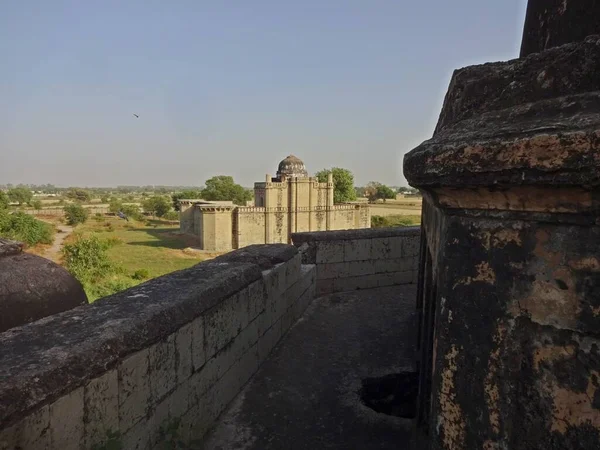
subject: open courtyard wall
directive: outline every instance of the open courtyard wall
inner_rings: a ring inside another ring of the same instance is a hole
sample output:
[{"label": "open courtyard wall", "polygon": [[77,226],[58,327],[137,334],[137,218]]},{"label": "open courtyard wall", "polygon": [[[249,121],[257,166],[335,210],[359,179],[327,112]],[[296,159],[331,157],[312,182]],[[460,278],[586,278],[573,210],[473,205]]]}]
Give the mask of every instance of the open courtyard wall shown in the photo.
[{"label": "open courtyard wall", "polygon": [[404,284],[416,283],[418,272],[420,233],[420,227],[396,227],[361,230],[347,230],[309,233],[297,233],[292,235],[293,242],[300,249],[304,263],[316,266],[316,291],[319,296],[336,292]]}]

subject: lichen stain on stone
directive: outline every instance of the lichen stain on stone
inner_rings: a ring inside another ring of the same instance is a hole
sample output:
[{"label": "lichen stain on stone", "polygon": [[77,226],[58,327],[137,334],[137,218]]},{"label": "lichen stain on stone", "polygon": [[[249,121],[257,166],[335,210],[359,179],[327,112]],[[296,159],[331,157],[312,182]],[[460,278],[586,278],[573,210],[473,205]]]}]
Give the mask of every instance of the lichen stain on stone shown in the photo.
[{"label": "lichen stain on stone", "polygon": [[450,188],[433,188],[438,202],[442,207],[461,209],[485,209],[519,211],[566,213],[580,212],[591,208],[594,204],[591,191],[578,188],[562,188],[558,189],[552,188],[529,186],[525,187],[517,186],[509,189],[500,191],[487,188],[466,188],[462,189]]},{"label": "lichen stain on stone", "polygon": [[560,359],[564,359],[575,355],[576,349],[572,344],[567,346],[548,346],[535,349],[533,353],[533,366],[536,371],[540,370],[540,366],[542,362],[551,363],[556,361]]},{"label": "lichen stain on stone", "polygon": [[476,265],[477,274],[473,277],[467,277],[460,280],[454,284],[453,289],[460,285],[469,285],[474,282],[484,282],[490,284],[495,283],[496,279],[496,275],[494,271],[489,264],[489,263],[484,261]]},{"label": "lichen stain on stone", "polygon": [[500,433],[500,412],[498,406],[498,402],[500,398],[498,383],[495,382],[500,363],[500,354],[503,342],[506,335],[506,327],[502,325],[498,325],[493,340],[495,348],[490,354],[488,361],[488,369],[484,383],[484,389],[490,424],[494,433]]},{"label": "lichen stain on stone", "polygon": [[556,431],[562,434],[566,433],[569,427],[577,427],[585,424],[589,424],[595,428],[600,430],[600,410],[594,407],[593,402],[595,396],[598,389],[598,379],[600,373],[596,371],[591,371],[588,380],[588,384],[585,392],[575,392],[553,384],[550,389],[553,400],[553,418],[551,431]]},{"label": "lichen stain on stone", "polygon": [[[567,136],[560,135],[542,134],[515,140],[496,143],[484,146],[480,144],[459,146],[453,145],[438,153],[427,158],[426,162],[427,166],[459,167],[467,164],[471,170],[476,172],[492,165],[497,170],[502,170],[520,168],[530,168],[548,171],[562,169],[568,160],[585,156],[594,150],[594,138],[599,134],[580,131],[571,133]],[[540,73],[538,80],[545,86],[552,82],[552,78],[547,78],[545,73]],[[593,155],[595,159],[598,155]]]},{"label": "lichen stain on stone", "polygon": [[441,415],[438,419],[438,425],[443,431],[443,437],[444,447],[448,449],[464,448],[465,426],[462,410],[456,401],[455,386],[455,382],[454,378],[457,370],[456,358],[459,352],[455,345],[452,345],[451,349],[445,356],[446,365],[442,372],[442,385],[439,394],[439,403],[441,410]]},{"label": "lichen stain on stone", "polygon": [[493,231],[484,231],[477,234],[477,237],[485,249],[489,250],[492,248],[503,248],[512,243],[518,246],[522,246],[522,241],[520,235],[520,230],[507,228]]},{"label": "lichen stain on stone", "polygon": [[600,272],[600,262],[597,258],[593,257],[586,257],[577,260],[573,260],[568,262],[569,267],[575,270],[587,271],[594,272]]},{"label": "lichen stain on stone", "polygon": [[581,311],[580,305],[574,290],[563,290],[553,281],[536,280],[532,284],[531,290],[529,296],[518,301],[519,309],[527,314],[532,322],[542,325],[547,325],[562,329],[576,329],[578,324],[578,317]]}]

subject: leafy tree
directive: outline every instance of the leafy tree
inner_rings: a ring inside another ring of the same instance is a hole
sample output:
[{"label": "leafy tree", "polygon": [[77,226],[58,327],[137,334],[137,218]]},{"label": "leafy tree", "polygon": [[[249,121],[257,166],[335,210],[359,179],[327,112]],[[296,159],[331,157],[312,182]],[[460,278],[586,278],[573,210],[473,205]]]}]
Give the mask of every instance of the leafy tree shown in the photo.
[{"label": "leafy tree", "polygon": [[110,197],[109,197],[106,195],[105,195],[101,197],[101,203],[106,204],[106,203],[110,203]]},{"label": "leafy tree", "polygon": [[245,205],[247,201],[252,199],[251,193],[239,184],[236,184],[231,176],[222,176],[216,176],[206,181],[206,186],[202,193],[203,198],[210,201],[232,201],[239,205]]},{"label": "leafy tree", "polygon": [[152,212],[155,216],[159,217],[163,217],[171,208],[169,201],[163,196],[154,196],[145,200],[142,205],[146,212]]},{"label": "leafy tree", "polygon": [[176,212],[180,210],[179,201],[181,199],[202,199],[202,190],[185,190],[187,191],[177,192],[171,196],[173,208]]},{"label": "leafy tree", "polygon": [[0,191],[0,211],[8,208],[10,202],[9,199],[8,195],[3,191]]},{"label": "leafy tree", "polygon": [[335,167],[331,169],[325,169],[317,172],[316,176],[319,182],[327,182],[328,173],[333,173],[334,193],[334,204],[350,202],[356,200],[356,191],[354,187],[354,176],[350,170]]},{"label": "leafy tree", "polygon": [[84,223],[88,220],[89,212],[79,204],[72,204],[64,207],[65,215],[67,222],[67,224],[73,226]]},{"label": "leafy tree", "polygon": [[138,205],[134,204],[129,204],[125,205],[121,205],[120,211],[124,213],[128,218],[131,218],[135,220],[139,220],[142,218],[142,214]]},{"label": "leafy tree", "polygon": [[175,211],[168,211],[163,217],[164,219],[172,221],[176,221],[179,220],[179,213]]},{"label": "leafy tree", "polygon": [[121,211],[122,207],[123,206],[121,201],[117,199],[114,198],[110,200],[109,207],[109,211],[113,213],[117,213],[117,212]]},{"label": "leafy tree", "polygon": [[11,202],[16,202],[20,205],[27,203],[31,201],[33,195],[31,190],[25,187],[17,187],[9,190],[7,194]]},{"label": "leafy tree", "polygon": [[91,195],[87,190],[76,188],[71,188],[64,194],[66,198],[80,202],[86,202],[90,201],[91,197]]},{"label": "leafy tree", "polygon": [[36,199],[29,202],[29,203],[32,208],[36,210],[41,210],[42,208],[42,204],[40,200]]},{"label": "leafy tree", "polygon": [[380,184],[377,188],[376,193],[377,198],[380,199],[384,199],[384,203],[387,199],[395,199],[396,197],[396,192],[388,186]]}]

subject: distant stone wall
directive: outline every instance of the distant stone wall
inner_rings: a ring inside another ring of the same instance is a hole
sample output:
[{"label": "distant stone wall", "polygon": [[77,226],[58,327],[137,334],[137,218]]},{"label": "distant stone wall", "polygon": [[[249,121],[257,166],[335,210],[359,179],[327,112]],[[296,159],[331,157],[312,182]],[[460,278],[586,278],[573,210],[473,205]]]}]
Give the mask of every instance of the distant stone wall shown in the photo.
[{"label": "distant stone wall", "polygon": [[295,247],[288,245],[259,245],[232,252],[188,269],[157,278],[84,307],[79,307],[0,334],[0,448],[30,450],[48,448],[65,450],[87,448],[149,449],[166,442],[166,448],[176,448],[168,439],[190,442],[201,439],[213,422],[233,399],[312,300],[315,292],[315,269],[313,265],[301,265],[301,256]]},{"label": "distant stone wall", "polygon": [[292,240],[302,253],[303,263],[315,264],[317,268],[317,295],[392,285],[416,283],[418,274],[418,268],[420,241],[420,227],[396,227],[386,228],[297,233],[292,235]]}]

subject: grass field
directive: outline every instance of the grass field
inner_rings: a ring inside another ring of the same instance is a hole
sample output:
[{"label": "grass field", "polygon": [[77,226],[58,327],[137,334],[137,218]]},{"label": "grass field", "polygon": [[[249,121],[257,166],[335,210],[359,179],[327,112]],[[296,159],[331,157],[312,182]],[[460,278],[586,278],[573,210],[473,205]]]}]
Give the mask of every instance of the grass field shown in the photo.
[{"label": "grass field", "polygon": [[384,203],[375,203],[370,205],[371,215],[386,216],[397,215],[416,216],[420,216],[421,212],[422,202],[421,198],[409,198],[411,199],[393,200],[389,200]]},{"label": "grass field", "polygon": [[[198,252],[187,252],[183,250],[190,247],[191,243],[181,236],[177,236],[178,226],[172,226],[154,221],[151,226],[146,226],[141,222],[127,222],[113,218],[109,218],[99,223],[92,219],[83,225],[76,228],[75,233],[85,236],[95,232],[104,238],[115,238],[122,241],[108,250],[108,254],[112,261],[122,266],[128,271],[133,272],[139,269],[147,269],[151,277],[159,276],[172,271],[183,269],[203,260],[208,259],[208,255],[202,255]],[[110,223],[110,228],[105,225]]]},{"label": "grass field", "polygon": [[189,247],[194,244],[183,236],[178,234],[178,226],[158,221],[150,221],[148,226],[142,222],[132,221],[128,222],[114,218],[104,218],[101,222],[93,219],[75,228],[75,232],[66,239],[66,243],[73,242],[80,237],[85,237],[96,234],[103,239],[108,239],[115,243],[107,252],[110,260],[121,268],[120,272],[100,281],[93,286],[86,289],[90,301],[142,282],[133,278],[136,271],[141,270],[147,271],[148,279],[154,278],[168,273],[190,267],[204,260],[209,259],[218,255],[196,251]]}]

